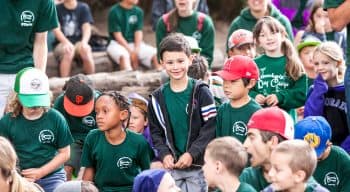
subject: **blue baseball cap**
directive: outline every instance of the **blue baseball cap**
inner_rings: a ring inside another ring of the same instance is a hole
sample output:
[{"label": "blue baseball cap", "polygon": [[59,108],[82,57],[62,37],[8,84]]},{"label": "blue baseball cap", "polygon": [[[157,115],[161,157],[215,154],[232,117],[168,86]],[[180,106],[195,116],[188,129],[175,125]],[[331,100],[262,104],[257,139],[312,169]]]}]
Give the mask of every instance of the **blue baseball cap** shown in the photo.
[{"label": "blue baseball cap", "polygon": [[321,116],[310,116],[298,122],[295,126],[295,139],[299,139],[307,141],[310,145],[310,146],[314,148],[316,152],[318,157],[319,157],[323,154],[327,147],[327,142],[331,139],[332,133],[331,127],[325,118]]}]

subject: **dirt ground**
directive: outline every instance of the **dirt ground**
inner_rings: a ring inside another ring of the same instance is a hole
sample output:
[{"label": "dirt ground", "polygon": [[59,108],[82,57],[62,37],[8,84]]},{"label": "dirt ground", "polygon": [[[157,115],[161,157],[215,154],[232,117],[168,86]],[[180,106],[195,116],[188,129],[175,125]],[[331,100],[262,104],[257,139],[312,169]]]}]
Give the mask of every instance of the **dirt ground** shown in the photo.
[{"label": "dirt ground", "polygon": [[[214,21],[214,25],[216,30],[215,43],[215,48],[213,66],[215,68],[220,68],[220,66],[222,66],[224,60],[225,52],[225,44],[229,23],[228,23],[221,21]],[[100,32],[106,35],[107,35],[107,27],[108,9],[106,9],[92,15],[94,16],[95,21],[94,25],[97,27]],[[145,22],[144,33],[144,41],[149,44],[155,46],[155,34],[152,30],[150,20],[149,18],[146,18],[144,24]]]}]

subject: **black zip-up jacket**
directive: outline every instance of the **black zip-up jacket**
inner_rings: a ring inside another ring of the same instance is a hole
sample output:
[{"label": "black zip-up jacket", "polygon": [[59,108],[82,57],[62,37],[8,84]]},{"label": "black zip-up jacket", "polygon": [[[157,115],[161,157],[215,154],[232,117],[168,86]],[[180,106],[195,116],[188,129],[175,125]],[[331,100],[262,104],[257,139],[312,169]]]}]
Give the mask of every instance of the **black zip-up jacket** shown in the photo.
[{"label": "black zip-up jacket", "polygon": [[[206,146],[211,140],[215,138],[216,122],[216,113],[215,102],[207,84],[206,84],[201,81],[195,81],[195,85],[192,91],[192,95],[189,102],[189,123],[188,121],[189,132],[187,140],[186,151],[190,153],[193,159],[192,166],[199,166],[203,165],[203,159]],[[150,95],[150,101],[148,107],[148,117],[152,139],[154,146],[159,153],[159,157],[162,161],[166,155],[171,154],[177,162],[175,147],[174,146],[174,141],[173,132],[170,123],[169,115],[177,115],[167,111],[164,96],[162,92],[164,86],[161,86]]]}]

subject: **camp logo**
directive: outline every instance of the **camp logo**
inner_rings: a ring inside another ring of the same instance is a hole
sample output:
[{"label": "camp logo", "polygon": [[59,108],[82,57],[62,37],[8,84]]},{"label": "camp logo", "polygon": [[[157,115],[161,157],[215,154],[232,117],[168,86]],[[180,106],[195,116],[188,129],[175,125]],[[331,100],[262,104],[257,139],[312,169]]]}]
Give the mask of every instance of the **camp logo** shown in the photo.
[{"label": "camp logo", "polygon": [[126,169],[131,167],[132,163],[132,159],[128,157],[123,157],[119,158],[117,162],[117,166],[121,169]]},{"label": "camp logo", "polygon": [[131,15],[129,18],[128,23],[131,24],[135,24],[137,21],[138,20],[136,15]]},{"label": "camp logo", "polygon": [[201,42],[200,41],[202,37],[201,33],[197,31],[195,31],[192,35],[193,38],[197,40],[197,42]]},{"label": "camp logo", "polygon": [[26,10],[22,12],[20,16],[21,24],[22,27],[32,27],[35,19],[35,17],[33,13],[34,12],[28,11],[30,10]]},{"label": "camp logo", "polygon": [[317,148],[320,144],[320,137],[314,133],[308,133],[304,136],[304,140],[309,143],[310,146],[314,148]]},{"label": "camp logo", "polygon": [[39,134],[39,142],[45,144],[43,143],[48,144],[53,143],[55,138],[53,132],[50,130],[49,130],[45,129],[47,130],[42,130]]},{"label": "camp logo", "polygon": [[246,136],[247,132],[247,127],[245,123],[241,121],[236,121],[238,122],[235,122],[232,128],[232,132],[237,135],[244,136]]},{"label": "camp logo", "polygon": [[339,185],[339,179],[336,173],[334,172],[329,172],[325,175],[324,180],[324,185],[329,186],[335,186]]},{"label": "camp logo", "polygon": [[30,85],[33,90],[40,90],[41,88],[42,83],[41,83],[40,79],[34,78],[36,79],[31,80]]},{"label": "camp logo", "polygon": [[91,127],[95,126],[96,122],[94,118],[95,117],[89,116],[84,116],[86,117],[82,118],[82,124],[87,126]]}]

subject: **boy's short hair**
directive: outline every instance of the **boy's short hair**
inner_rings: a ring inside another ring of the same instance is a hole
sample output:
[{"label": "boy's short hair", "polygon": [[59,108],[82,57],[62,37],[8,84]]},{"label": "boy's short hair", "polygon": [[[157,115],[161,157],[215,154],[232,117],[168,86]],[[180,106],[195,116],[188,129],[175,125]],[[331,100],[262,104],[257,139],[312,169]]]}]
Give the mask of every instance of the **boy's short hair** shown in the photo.
[{"label": "boy's short hair", "polygon": [[332,136],[332,131],[331,127],[325,118],[321,116],[309,116],[298,122],[295,126],[295,139],[300,139],[305,141],[309,143],[311,147],[313,147],[317,153],[317,157],[321,157],[327,148],[327,144],[330,140]]},{"label": "boy's short hair", "polygon": [[191,54],[191,48],[188,42],[185,38],[183,34],[179,33],[172,33],[167,36],[160,42],[159,49],[159,54],[161,61],[163,58],[163,54],[165,51],[176,52],[183,52],[189,57]]},{"label": "boy's short hair", "polygon": [[189,67],[188,72],[188,76],[195,79],[201,79],[203,80],[208,72],[208,62],[206,58],[202,56],[195,56],[192,62],[192,63]]},{"label": "boy's short hair", "polygon": [[239,176],[246,165],[248,160],[248,155],[246,151],[241,142],[239,142],[236,138],[228,136],[223,137],[217,138],[211,141],[206,148],[206,153],[213,159],[222,162],[227,170],[232,174],[236,176]]},{"label": "boy's short hair", "polygon": [[268,107],[259,110],[254,113],[253,114],[250,119],[247,125],[249,129],[254,128],[252,129],[257,129],[261,131],[265,131],[274,133],[278,134],[285,139],[290,140],[290,139],[294,139],[294,122],[290,115],[283,110],[277,107]]},{"label": "boy's short hair", "polygon": [[230,36],[228,40],[228,45],[229,49],[235,48],[241,46],[245,44],[253,44],[254,42],[253,37],[253,33],[250,31],[243,29],[239,29],[235,31],[230,35]]},{"label": "boy's short hair", "polygon": [[235,55],[226,60],[225,62],[222,70],[215,72],[220,77],[225,80],[237,80],[243,78],[253,79],[258,80],[259,78],[259,70],[256,64],[252,58],[245,56],[239,55]]},{"label": "boy's short hair", "polygon": [[272,153],[282,153],[287,155],[291,157],[290,158],[289,166],[293,172],[299,171],[300,170],[304,171],[306,175],[304,179],[305,183],[313,174],[316,168],[317,162],[317,157],[314,149],[306,142],[302,140],[287,140],[278,144]]}]

